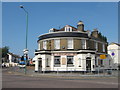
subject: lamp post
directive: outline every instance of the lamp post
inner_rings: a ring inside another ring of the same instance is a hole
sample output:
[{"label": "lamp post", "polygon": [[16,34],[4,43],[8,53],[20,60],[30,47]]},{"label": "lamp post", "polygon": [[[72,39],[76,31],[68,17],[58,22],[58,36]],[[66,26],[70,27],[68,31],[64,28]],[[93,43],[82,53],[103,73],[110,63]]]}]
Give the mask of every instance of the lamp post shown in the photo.
[{"label": "lamp post", "polygon": [[27,63],[28,55],[27,43],[28,39],[27,41],[28,37],[28,13],[22,4],[21,6],[20,4],[20,8],[21,8],[25,11],[26,15],[26,38],[25,49],[23,50],[24,54],[25,58],[26,56],[25,63],[25,75],[26,73],[26,67]]}]

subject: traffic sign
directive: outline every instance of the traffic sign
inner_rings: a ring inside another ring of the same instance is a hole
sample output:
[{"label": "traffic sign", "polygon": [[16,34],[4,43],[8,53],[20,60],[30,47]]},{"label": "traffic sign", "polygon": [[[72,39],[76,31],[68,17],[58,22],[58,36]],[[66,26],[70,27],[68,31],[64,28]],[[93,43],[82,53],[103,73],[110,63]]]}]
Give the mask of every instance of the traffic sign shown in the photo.
[{"label": "traffic sign", "polygon": [[110,54],[113,56],[116,54],[113,52]]}]

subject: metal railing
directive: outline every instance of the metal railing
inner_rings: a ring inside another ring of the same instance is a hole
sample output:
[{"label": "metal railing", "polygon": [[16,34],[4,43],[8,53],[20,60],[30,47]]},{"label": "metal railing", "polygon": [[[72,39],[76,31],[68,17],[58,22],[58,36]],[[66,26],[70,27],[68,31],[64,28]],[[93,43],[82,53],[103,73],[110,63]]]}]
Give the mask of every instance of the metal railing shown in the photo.
[{"label": "metal railing", "polygon": [[[81,69],[81,70],[80,72],[80,68],[74,68],[76,69],[71,68],[67,69],[69,68],[65,69],[67,68],[56,68],[51,71],[51,70],[44,68],[43,68],[41,72],[39,69],[38,73],[34,73],[36,72],[32,69],[31,71],[31,69],[27,69],[26,73],[29,74],[43,74],[58,75],[66,75],[71,76],[69,75],[76,76],[118,76],[118,70],[110,69],[109,69],[103,68],[105,69],[98,68],[94,70],[87,69],[89,70],[86,71],[85,69]],[[13,67],[6,68],[10,71],[13,72],[23,73],[24,75],[24,68],[20,68],[17,66]]]}]

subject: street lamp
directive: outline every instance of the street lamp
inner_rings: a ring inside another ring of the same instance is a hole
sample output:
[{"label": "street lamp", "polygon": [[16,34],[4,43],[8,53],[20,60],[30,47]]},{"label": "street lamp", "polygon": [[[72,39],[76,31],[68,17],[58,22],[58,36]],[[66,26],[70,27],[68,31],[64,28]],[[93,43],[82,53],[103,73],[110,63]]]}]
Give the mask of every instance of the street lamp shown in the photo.
[{"label": "street lamp", "polygon": [[25,75],[26,73],[26,67],[27,63],[28,55],[27,43],[28,33],[28,13],[22,4],[21,6],[20,4],[20,8],[21,8],[25,11],[26,15],[26,40],[25,49],[23,50],[24,54],[25,58],[26,56],[25,65]]}]

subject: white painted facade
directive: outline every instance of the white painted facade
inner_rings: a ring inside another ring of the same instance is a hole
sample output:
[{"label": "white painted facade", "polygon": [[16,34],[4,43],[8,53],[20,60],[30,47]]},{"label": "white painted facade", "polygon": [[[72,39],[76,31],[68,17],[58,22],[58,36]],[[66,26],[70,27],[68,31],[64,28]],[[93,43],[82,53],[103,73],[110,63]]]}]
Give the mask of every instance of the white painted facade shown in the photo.
[{"label": "white painted facade", "polygon": [[[101,57],[98,56],[96,60],[97,62],[95,65],[95,54],[89,54],[91,53],[85,54],[74,54],[73,52],[73,66],[69,67],[68,65],[67,67],[67,56],[69,56],[72,54],[69,52],[61,52],[60,54],[59,50],[57,54],[57,52],[54,52],[50,55],[40,54],[36,55],[35,66],[35,70],[36,72],[40,70],[38,69],[41,69],[41,71],[87,71],[86,64],[86,58],[89,57],[91,58],[91,71],[94,71],[98,69],[98,68],[99,67],[99,69],[109,69],[110,67],[108,58],[103,60],[103,66],[105,67],[101,67],[98,63],[98,59]],[[54,64],[54,56],[60,56],[60,66],[56,67]],[[39,61],[43,62],[42,63],[42,65],[43,66],[39,67]],[[63,57],[65,60],[65,64],[63,64]],[[37,59],[37,58],[41,58],[42,59]],[[95,66],[99,66],[97,67]]]},{"label": "white painted facade", "polygon": [[[111,67],[114,69],[118,69],[118,65],[120,64],[120,55],[119,57],[120,53],[120,44],[114,43],[110,43],[107,48],[108,48],[109,59],[111,60]],[[113,53],[114,53],[114,54],[113,55]]]},{"label": "white painted facade", "polygon": [[7,67],[12,66],[17,66],[18,64],[18,63],[13,61],[16,59],[17,61],[19,58],[14,56],[13,54],[9,53],[7,53],[8,57],[8,63],[6,63],[6,65]]}]

